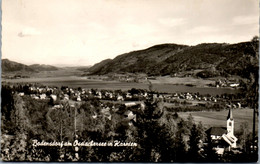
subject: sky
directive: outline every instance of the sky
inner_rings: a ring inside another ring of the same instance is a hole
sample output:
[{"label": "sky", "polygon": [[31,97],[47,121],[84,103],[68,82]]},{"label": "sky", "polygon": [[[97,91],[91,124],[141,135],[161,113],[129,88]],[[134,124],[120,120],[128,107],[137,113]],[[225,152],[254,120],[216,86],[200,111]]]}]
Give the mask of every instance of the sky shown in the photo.
[{"label": "sky", "polygon": [[44,64],[64,66],[89,66],[108,58],[112,59],[121,54],[136,50],[144,49],[157,44],[172,43],[190,45],[196,45],[202,43],[235,43],[252,40],[252,37],[259,34],[259,4],[258,0],[2,0],[2,59],[7,59],[29,65],[32,64]]}]

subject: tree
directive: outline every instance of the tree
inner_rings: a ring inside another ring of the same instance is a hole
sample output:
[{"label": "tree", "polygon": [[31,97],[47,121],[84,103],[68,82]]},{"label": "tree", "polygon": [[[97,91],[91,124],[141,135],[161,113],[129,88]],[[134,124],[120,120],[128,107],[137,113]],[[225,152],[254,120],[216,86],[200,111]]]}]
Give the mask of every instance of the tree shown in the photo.
[{"label": "tree", "polygon": [[258,52],[258,48],[259,44],[258,46],[259,42],[259,37],[258,36],[254,36],[251,40],[251,45],[255,53],[252,55],[256,55],[254,56],[257,57],[258,60],[259,56],[257,56]]},{"label": "tree", "polygon": [[178,162],[183,162],[187,161],[187,158],[185,158],[186,154],[187,146],[186,139],[185,141],[186,137],[186,136],[189,132],[188,127],[187,129],[187,124],[182,118],[177,125],[177,130],[175,140],[175,150],[176,148],[175,156],[174,160]]},{"label": "tree", "polygon": [[203,148],[204,150],[203,154],[204,158],[204,162],[219,162],[217,153],[216,152],[216,151],[213,146],[212,140],[210,135],[208,135],[207,138],[206,143],[207,141],[206,146],[205,144]]},{"label": "tree", "polygon": [[193,127],[194,123],[194,119],[192,115],[190,113],[189,116],[187,118],[187,127],[190,131]]},{"label": "tree", "polygon": [[[251,41],[252,48],[254,49],[254,52],[250,58],[250,68],[252,72],[250,72],[250,80],[248,86],[247,84],[246,93],[247,93],[246,96],[250,105],[253,109],[254,110],[253,115],[253,133],[252,137],[253,147],[255,147],[255,139],[256,141],[255,132],[256,113],[258,116],[258,112],[257,110],[259,106],[258,102],[259,98],[259,85],[258,81],[259,77],[259,53],[258,49],[259,45],[259,37],[255,35]],[[257,151],[254,149],[253,153],[257,156]]]},{"label": "tree", "polygon": [[239,141],[242,146],[244,153],[249,154],[250,152],[250,145],[253,143],[250,143],[249,139],[250,141],[249,127],[247,122],[243,122],[240,126],[240,131],[241,133],[239,137]]},{"label": "tree", "polygon": [[1,156],[2,160],[7,161],[23,161],[27,160],[27,156],[28,152],[27,147],[27,137],[25,133],[23,132],[17,131],[14,138],[8,141],[8,140],[9,139],[5,140],[4,145],[1,145]]},{"label": "tree", "polygon": [[189,137],[189,148],[190,146],[188,153],[190,158],[190,162],[202,162],[201,147],[202,146],[201,143],[203,142],[204,138],[204,129],[201,123],[201,122],[197,125],[194,123],[191,129]]},{"label": "tree", "polygon": [[11,119],[12,115],[12,114],[14,110],[14,103],[13,94],[13,90],[10,86],[4,85],[2,85],[1,92],[1,127],[2,125],[1,132],[3,133],[14,134],[15,130],[15,126],[14,121],[13,123]]},{"label": "tree", "polygon": [[137,112],[137,121],[133,124],[136,126],[137,130],[137,136],[135,137],[138,144],[138,147],[134,149],[135,155],[132,159],[136,161],[143,162],[156,162],[160,161],[162,156],[162,152],[166,151],[162,149],[168,149],[170,145],[170,143],[166,144],[164,144],[170,140],[166,138],[167,131],[164,125],[160,125],[159,121],[163,114],[163,109],[162,111],[163,106],[160,101],[153,100],[152,94],[149,94],[149,98],[145,101],[145,107],[142,111],[142,109]]}]

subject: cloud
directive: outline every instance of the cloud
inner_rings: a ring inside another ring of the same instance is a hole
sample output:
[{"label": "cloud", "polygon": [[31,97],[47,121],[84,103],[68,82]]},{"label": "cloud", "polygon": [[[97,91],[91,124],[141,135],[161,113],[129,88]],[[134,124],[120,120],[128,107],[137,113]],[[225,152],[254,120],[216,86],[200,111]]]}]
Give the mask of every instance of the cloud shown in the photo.
[{"label": "cloud", "polygon": [[[10,56],[26,56],[29,61],[35,58],[35,62],[43,60],[37,56],[46,56],[46,62],[61,62],[62,55],[66,56],[64,63],[77,63],[77,61],[72,61],[73,58],[84,58],[89,59],[85,63],[92,64],[106,58],[113,58],[117,55],[134,50],[146,48],[156,44],[169,43],[187,44],[192,45],[204,42],[222,42],[233,43],[247,40],[258,33],[258,18],[259,12],[257,0],[220,0],[216,1],[196,0],[192,1],[188,0],[181,1],[175,0],[152,1],[138,0],[126,0],[122,1],[118,0],[113,1],[109,0],[101,1],[81,0],[75,1],[67,0],[61,3],[61,0],[52,0],[49,4],[42,0],[35,1],[31,0],[24,1],[25,8],[16,0],[5,0],[3,4],[2,28],[3,34],[3,54],[7,54],[6,59]],[[17,43],[15,49],[10,49],[14,42]]]},{"label": "cloud", "polygon": [[41,35],[41,32],[37,30],[34,28],[29,27],[22,30],[22,31],[18,33],[19,38],[20,37],[23,37],[37,35]]},{"label": "cloud", "polygon": [[233,20],[232,20],[234,25],[249,25],[256,24],[254,25],[258,24],[259,18],[259,16],[255,16],[255,15],[253,16],[238,16],[233,18]]}]

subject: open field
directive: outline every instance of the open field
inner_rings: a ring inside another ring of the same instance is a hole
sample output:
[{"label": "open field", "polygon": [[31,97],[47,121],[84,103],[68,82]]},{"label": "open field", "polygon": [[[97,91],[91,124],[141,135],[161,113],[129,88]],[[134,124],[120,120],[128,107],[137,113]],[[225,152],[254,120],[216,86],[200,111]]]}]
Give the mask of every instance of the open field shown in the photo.
[{"label": "open field", "polygon": [[[222,110],[224,111],[215,112],[209,111],[211,112],[180,112],[178,113],[180,117],[185,118],[187,118],[190,113],[193,117],[196,123],[200,122],[201,121],[204,126],[208,128],[213,126],[220,127],[226,127],[226,119],[228,115],[228,110]],[[233,116],[235,123],[235,131],[236,131],[240,129],[240,125],[244,122],[247,122],[249,126],[249,130],[252,131],[253,123],[253,109],[245,108],[236,108],[238,109],[233,109]],[[258,119],[256,122],[256,130],[258,127]]]},{"label": "open field", "polygon": [[193,85],[199,87],[204,87],[210,84],[215,84],[215,81],[213,80],[204,79],[191,77],[172,77],[166,76],[162,77],[163,76],[159,77],[156,77],[156,80],[150,80],[151,82],[155,84],[162,84],[160,83],[168,84],[172,84],[177,85],[181,84],[188,85],[186,84]]},{"label": "open field", "polygon": [[[148,82],[146,83],[125,82],[113,81],[105,81],[97,79],[88,79],[87,77],[71,76],[57,76],[55,77],[44,77],[38,78],[38,77],[15,79],[3,79],[2,81],[18,83],[24,82],[25,83],[40,83],[49,86],[55,86],[59,87],[62,86],[66,86],[75,88],[79,87],[87,89],[102,89],[115,90],[119,89],[124,90],[128,90],[134,88],[143,89],[147,89],[148,91]],[[178,85],[174,84],[172,84],[161,82],[162,83],[152,81],[153,85],[153,90],[155,91],[169,93],[173,93],[188,92],[193,93],[200,92],[198,93],[203,94],[220,95],[226,93],[235,93],[239,92],[239,90],[228,88],[222,88],[200,87],[192,87],[181,84],[186,80],[184,79],[176,78],[178,82]]]}]

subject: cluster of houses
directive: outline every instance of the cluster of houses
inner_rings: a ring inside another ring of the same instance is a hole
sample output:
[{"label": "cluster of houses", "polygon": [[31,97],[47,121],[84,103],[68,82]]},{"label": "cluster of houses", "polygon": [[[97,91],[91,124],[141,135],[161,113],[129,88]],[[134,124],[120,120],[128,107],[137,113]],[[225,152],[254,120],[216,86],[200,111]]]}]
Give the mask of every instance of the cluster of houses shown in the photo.
[{"label": "cluster of houses", "polygon": [[[75,89],[73,88],[63,86],[60,88],[56,87],[40,86],[36,86],[33,85],[26,87],[26,91],[22,90],[18,93],[21,97],[25,94],[30,95],[34,99],[41,99],[43,100],[48,99],[52,99],[53,101],[60,100],[70,100],[79,102],[83,101],[87,101],[91,99],[107,100],[112,101],[127,101],[125,102],[134,101],[142,101],[146,99],[148,95],[148,91],[144,90],[133,89],[128,91],[114,90],[116,91],[108,90],[100,90],[88,89],[90,90],[79,88],[81,87]],[[177,101],[195,102],[199,102],[200,105],[207,102],[216,103],[222,101],[224,101],[223,98],[217,97],[210,95],[201,95],[198,93],[192,93],[186,92],[188,93],[172,93],[174,94],[166,93],[153,93],[153,98],[161,100],[168,103],[175,103],[177,99]],[[226,105],[227,108],[236,108],[236,107],[240,108],[241,104],[238,102],[232,104],[228,103]]]},{"label": "cluster of houses", "polygon": [[107,81],[105,80],[109,81],[113,80],[117,81],[126,82],[133,82],[140,83],[147,82],[148,77],[144,74],[138,74],[138,75],[130,73],[126,74],[127,73],[121,74],[116,73],[114,74],[109,74],[106,76],[87,76],[88,79],[102,80]]},{"label": "cluster of houses", "polygon": [[24,89],[18,93],[18,95],[23,96],[26,94],[30,95],[33,99],[41,99],[43,100],[52,98],[56,100],[57,98],[58,93],[59,95],[59,88],[55,87],[49,87],[41,86],[43,87],[37,86],[32,86],[34,85],[28,86],[30,85],[26,85],[22,87]]},{"label": "cluster of houses", "polygon": [[[30,96],[34,99],[44,99],[51,98],[55,100],[59,97],[61,99],[68,100],[81,101],[85,100],[89,98],[95,98],[103,100],[125,101],[130,101],[134,99],[134,100],[138,101],[146,99],[148,95],[148,92],[146,91],[141,92],[137,93],[131,93],[131,91],[123,91],[99,90],[95,90],[75,89],[67,87],[63,87],[60,91],[57,87],[52,88],[50,87],[40,87],[30,86],[29,89]],[[171,100],[178,99],[190,100],[207,101],[217,102],[217,98],[213,96],[203,96],[199,95],[196,93],[176,93],[172,94],[154,93],[153,96],[156,99],[160,99],[166,102],[171,102]],[[24,92],[19,92],[19,95],[22,96],[26,93]]]},{"label": "cluster of houses", "polygon": [[135,82],[139,83],[141,82],[145,82],[147,81],[147,77],[148,76],[144,75],[139,74],[141,75],[129,74],[110,74],[112,75],[108,75],[108,80],[115,80],[123,82]]},{"label": "cluster of houses", "polygon": [[12,75],[3,75],[2,73],[1,78],[4,79],[17,79],[26,78],[30,78],[30,76],[22,75],[18,74]]},{"label": "cluster of houses", "polygon": [[66,100],[81,101],[86,100],[90,98],[94,98],[104,100],[125,101],[133,99],[138,100],[142,99],[147,97],[147,92],[141,92],[137,94],[135,92],[134,94],[128,91],[121,91],[101,90],[96,90],[92,89],[88,90],[82,89],[81,88],[75,89],[67,87],[63,87],[60,89],[56,87],[49,87],[45,86],[39,87],[33,86],[29,86],[27,90],[28,91],[19,91],[18,95],[23,96],[26,94],[30,95],[33,99],[48,99],[52,98],[56,101],[58,97],[61,100]]},{"label": "cluster of houses", "polygon": [[236,88],[240,86],[240,83],[234,80],[232,81],[225,79],[218,79],[215,83],[215,87],[219,88],[220,87],[229,87]]},{"label": "cluster of houses", "polygon": [[217,102],[217,98],[213,96],[209,95],[210,96],[200,95],[197,93],[193,93],[185,92],[187,93],[182,93],[166,94],[162,95],[162,99],[163,97],[167,102],[173,99],[178,99],[193,100],[204,101],[208,101]]},{"label": "cluster of houses", "polygon": [[[115,112],[119,111],[119,107],[116,107],[114,104],[112,107],[108,107],[108,106],[102,103],[101,104],[101,112],[106,118],[110,120],[112,119],[112,115],[110,111],[113,110],[111,111]],[[136,114],[134,114],[130,109],[129,111],[126,107],[126,109],[122,114],[125,118],[129,120],[129,124],[131,127],[132,123],[131,121],[137,122],[136,121]],[[130,103],[125,103],[125,106],[128,107],[137,105],[136,103],[128,104]],[[92,117],[95,119],[96,117],[97,119],[97,113],[95,113]]]}]

